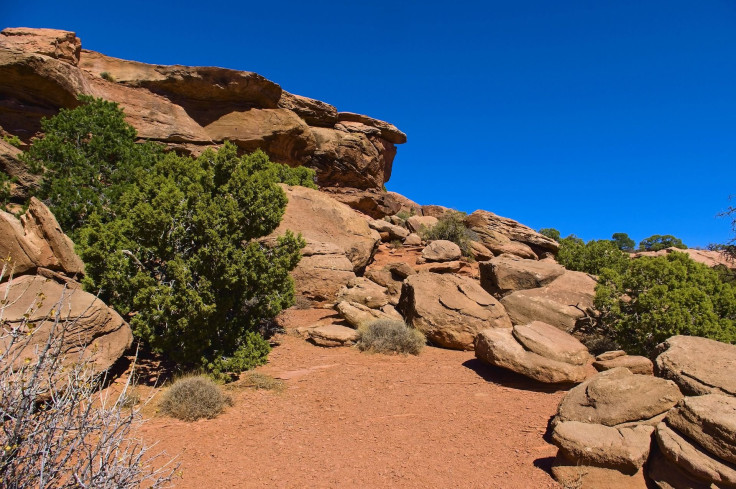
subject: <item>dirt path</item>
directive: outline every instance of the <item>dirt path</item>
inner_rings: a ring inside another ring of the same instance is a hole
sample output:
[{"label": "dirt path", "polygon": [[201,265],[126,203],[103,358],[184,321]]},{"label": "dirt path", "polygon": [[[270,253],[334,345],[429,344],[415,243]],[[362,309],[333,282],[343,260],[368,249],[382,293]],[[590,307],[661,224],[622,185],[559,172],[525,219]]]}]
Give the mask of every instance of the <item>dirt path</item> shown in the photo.
[{"label": "dirt path", "polygon": [[419,487],[426,488],[549,488],[558,487],[545,470],[557,450],[542,439],[547,423],[564,393],[481,364],[469,353],[427,347],[419,357],[371,355],[349,348],[324,349],[290,336],[281,336],[267,366],[258,370],[284,379],[287,387],[283,392],[240,390],[233,394],[234,405],[218,418],[190,423],[155,416],[141,429],[146,440],[160,440],[159,448],[180,456],[182,474],[175,487],[196,489],[276,487],[281,488]]}]

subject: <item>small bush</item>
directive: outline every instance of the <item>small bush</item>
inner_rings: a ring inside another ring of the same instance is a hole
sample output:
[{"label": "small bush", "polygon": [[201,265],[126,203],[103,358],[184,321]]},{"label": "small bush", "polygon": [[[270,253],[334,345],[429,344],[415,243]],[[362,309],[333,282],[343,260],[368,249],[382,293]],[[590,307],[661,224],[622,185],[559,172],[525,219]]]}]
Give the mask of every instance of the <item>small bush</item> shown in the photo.
[{"label": "small bush", "polygon": [[392,241],[391,241],[389,245],[392,249],[402,249],[404,246],[403,242],[401,240],[397,239]]},{"label": "small bush", "polygon": [[9,144],[17,148],[20,148],[23,144],[19,137],[15,135],[9,135],[9,134],[3,136],[3,140]]},{"label": "small bush", "polygon": [[180,378],[173,383],[165,393],[159,407],[164,414],[186,421],[195,421],[202,418],[210,419],[214,418],[222,412],[227,405],[231,405],[231,399],[223,393],[218,385],[209,377],[202,375],[193,375]]},{"label": "small bush", "polygon": [[366,324],[358,329],[359,337],[357,344],[359,350],[386,354],[397,353],[418,355],[424,346],[426,342],[424,335],[418,330],[408,327],[403,321],[397,320],[377,320]]},{"label": "small bush", "polygon": [[285,386],[284,382],[269,375],[257,372],[248,372],[243,379],[243,385],[258,390],[269,390],[279,392],[284,390]]},{"label": "small bush", "polygon": [[470,245],[470,241],[477,239],[477,236],[465,226],[464,222],[465,214],[457,211],[449,211],[438,219],[437,224],[429,229],[423,229],[420,233],[421,237],[426,241],[439,240],[447,240],[453,242],[459,246],[464,256],[470,256],[471,252]]},{"label": "small bush", "polygon": [[102,78],[108,81],[113,82],[115,81],[114,77],[110,73],[105,71],[100,74],[101,78]]},{"label": "small bush", "polygon": [[561,240],[557,260],[563,266],[569,270],[579,271],[595,275],[601,274],[604,269],[608,268],[620,273],[628,267],[630,260],[628,254],[620,250],[616,243],[610,240],[592,240],[587,243],[572,235]]}]

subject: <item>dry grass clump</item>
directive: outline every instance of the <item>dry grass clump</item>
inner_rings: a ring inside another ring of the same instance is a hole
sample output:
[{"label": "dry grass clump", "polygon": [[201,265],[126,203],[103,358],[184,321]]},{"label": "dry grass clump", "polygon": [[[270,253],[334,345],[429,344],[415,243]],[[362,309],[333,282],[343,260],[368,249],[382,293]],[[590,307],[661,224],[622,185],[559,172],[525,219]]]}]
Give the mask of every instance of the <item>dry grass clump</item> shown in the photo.
[{"label": "dry grass clump", "polygon": [[392,320],[382,319],[367,323],[358,329],[359,338],[357,344],[358,348],[362,351],[387,354],[396,353],[418,355],[426,343],[426,339],[421,332],[413,328],[408,327],[403,321],[397,320]]},{"label": "dry grass clump", "polygon": [[224,394],[218,385],[210,378],[204,375],[190,375],[178,379],[166,390],[160,403],[159,407],[164,414],[186,421],[194,421],[202,418],[211,419],[217,416],[224,410],[225,406],[232,405],[230,397]]},{"label": "dry grass clump", "polygon": [[256,389],[257,390],[269,390],[279,392],[284,390],[285,386],[284,382],[269,375],[257,372],[248,372],[242,380],[243,386]]}]

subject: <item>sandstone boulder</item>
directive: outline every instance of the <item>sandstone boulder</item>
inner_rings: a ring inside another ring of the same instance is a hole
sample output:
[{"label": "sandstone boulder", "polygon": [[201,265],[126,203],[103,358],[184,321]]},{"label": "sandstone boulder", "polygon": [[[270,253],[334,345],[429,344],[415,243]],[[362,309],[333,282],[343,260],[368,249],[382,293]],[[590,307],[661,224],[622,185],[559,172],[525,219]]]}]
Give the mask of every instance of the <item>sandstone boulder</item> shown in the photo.
[{"label": "sandstone boulder", "polygon": [[[64,336],[62,350],[66,362],[76,362],[83,358],[91,363],[97,372],[102,372],[112,365],[132,343],[132,333],[128,324],[116,313],[95,296],[83,291],[78,283],[70,281],[65,284],[37,275],[25,275],[0,285],[0,297],[4,297],[7,292],[8,304],[4,310],[3,318],[10,327],[21,324],[26,316],[28,322],[35,326],[31,341],[21,354],[21,358],[35,356],[35,352],[45,344],[52,329],[54,321],[48,319],[58,313],[69,328]],[[7,337],[3,341],[9,341]]]},{"label": "sandstone boulder", "polygon": [[302,296],[317,301],[334,301],[339,291],[351,281],[356,278],[353,265],[342,248],[332,243],[312,242],[307,241],[307,245],[302,251],[302,257],[297,266],[291,273],[295,283],[295,292],[297,296]]},{"label": "sandstone boulder", "polygon": [[729,464],[711,456],[699,446],[669,427],[666,423],[660,423],[656,430],[656,437],[658,446],[664,456],[690,476],[714,484],[718,487],[736,487],[736,466]]},{"label": "sandstone boulder", "polygon": [[374,309],[382,307],[389,303],[389,296],[386,288],[364,277],[357,277],[353,279],[344,287],[339,291],[337,297],[338,301],[344,301],[358,303]]},{"label": "sandstone boulder", "polygon": [[420,236],[418,234],[414,233],[410,233],[404,240],[404,242],[403,242],[405,246],[421,246],[422,244],[422,240]]},{"label": "sandstone boulder", "polygon": [[637,375],[624,368],[616,368],[611,370],[600,372],[583,383],[570,390],[560,403],[555,421],[576,421],[599,424],[607,426],[619,426],[627,423],[636,424],[651,424],[675,405],[683,397],[675,383],[668,380],[646,375]]},{"label": "sandstone boulder", "polygon": [[63,233],[55,218],[44,204],[36,198],[32,198],[27,212],[18,220],[11,214],[0,211],[0,256],[10,258],[10,263],[16,275],[32,272],[41,267],[60,272],[70,277],[84,275],[84,265],[80,259],[74,252],[74,246],[70,239]]},{"label": "sandstone boulder", "polygon": [[406,134],[399,130],[393,125],[389,123],[368,117],[364,115],[347,112],[340,112],[338,115],[338,121],[342,123],[348,122],[352,122],[361,124],[378,129],[381,138],[393,144],[401,144],[406,143],[407,139]]},{"label": "sandstone boulder", "polygon": [[480,242],[471,240],[469,242],[469,246],[471,254],[477,262],[481,262],[491,260],[494,256],[492,252]]},{"label": "sandstone boulder", "polygon": [[354,329],[336,324],[323,325],[307,329],[306,333],[310,341],[317,345],[327,347],[347,346],[355,343],[358,338],[358,332]]},{"label": "sandstone boulder", "polygon": [[286,210],[279,227],[272,233],[271,237],[282,235],[287,230],[302,234],[308,242],[317,243],[329,243],[341,249],[352,263],[355,272],[363,270],[372,257],[378,242],[365,219],[347,206],[334,200],[328,195],[315,190],[303,187],[282,185],[288,199]]},{"label": "sandstone boulder", "polygon": [[554,428],[552,435],[552,441],[560,450],[562,456],[569,460],[573,460],[582,465],[611,468],[627,473],[632,474],[640,470],[646,461],[650,451],[651,437],[655,427],[642,425],[634,427],[618,428],[575,421],[559,422]]},{"label": "sandstone boulder", "polygon": [[467,263],[457,260],[452,261],[442,262],[428,262],[423,264],[419,264],[416,268],[418,272],[428,272],[438,274],[452,274],[457,273],[467,266]]},{"label": "sandstone boulder", "polygon": [[402,318],[395,310],[391,309],[382,310],[378,309],[372,309],[364,305],[359,303],[343,301],[336,304],[336,309],[349,325],[354,328],[358,328],[367,323],[377,320],[402,320]]},{"label": "sandstone boulder", "polygon": [[546,286],[566,272],[565,268],[553,262],[523,259],[513,255],[505,254],[479,264],[481,285],[492,294],[506,295],[519,290],[532,289]]},{"label": "sandstone boulder", "polygon": [[722,393],[736,397],[736,378],[733,374],[736,369],[736,346],[704,338],[688,336],[675,336],[668,339],[656,347],[655,371],[657,375],[674,381],[686,395],[701,395],[713,393]]},{"label": "sandstone boulder", "polygon": [[633,474],[629,474],[616,469],[586,465],[582,465],[578,462],[567,459],[559,455],[555,460],[551,469],[554,477],[564,488],[595,489],[647,489],[648,487],[643,468]]},{"label": "sandstone boulder", "polygon": [[666,420],[668,426],[673,428],[702,447],[708,452],[736,466],[736,398],[719,394],[708,394],[703,396],[687,397],[680,401],[674,410],[669,412]]},{"label": "sandstone boulder", "polygon": [[290,110],[295,113],[306,122],[309,126],[325,127],[332,128],[338,121],[337,109],[331,105],[321,101],[297,95],[282,91],[281,96],[278,102],[278,107]]},{"label": "sandstone boulder", "polygon": [[409,235],[409,231],[405,228],[397,225],[392,224],[384,220],[372,220],[368,222],[370,227],[376,230],[380,233],[388,233],[388,239],[392,241],[395,240],[401,240],[405,238]]},{"label": "sandstone boulder", "polygon": [[444,206],[436,205],[422,205],[421,208],[421,216],[429,216],[434,217],[438,219],[442,217],[449,212],[453,212],[453,209]]},{"label": "sandstone boulder", "polygon": [[[320,190],[328,193],[336,200],[345,204],[354,209],[375,219],[382,219],[385,217],[394,215],[401,210],[402,206],[401,202],[395,198],[395,194],[374,188],[364,189],[358,189],[347,187],[323,187]],[[399,224],[394,221],[393,224]]]},{"label": "sandstone boulder", "polygon": [[588,311],[592,310],[595,291],[596,281],[590,276],[584,273],[568,271],[543,287],[516,291],[504,297],[500,300],[508,312],[514,324],[525,324],[538,320],[554,326],[564,331],[571,332],[578,322],[588,317]]},{"label": "sandstone boulder", "polygon": [[408,229],[412,232],[420,234],[425,230],[431,229],[437,224],[438,220],[436,217],[430,216],[422,216],[416,215],[408,218],[406,222]]},{"label": "sandstone boulder", "polygon": [[399,306],[399,310],[410,325],[424,333],[428,340],[437,345],[448,348],[469,350],[473,348],[474,339],[479,331],[489,328],[511,328],[511,323],[502,305],[485,291],[473,279],[452,275],[443,275],[426,272],[422,272],[408,277],[403,286]]},{"label": "sandstone boulder", "polygon": [[475,354],[477,358],[492,365],[510,370],[530,378],[547,383],[575,383],[583,381],[586,376],[586,368],[581,365],[574,365],[561,361],[548,358],[532,351],[525,350],[523,346],[514,338],[514,334],[510,328],[496,328],[483,330],[477,334],[475,342]]},{"label": "sandstone boulder", "polygon": [[662,454],[657,443],[654,443],[647,464],[647,472],[648,479],[652,481],[652,486],[661,489],[719,489],[718,487],[710,483],[695,478],[684,471]]},{"label": "sandstone boulder", "polygon": [[593,363],[593,366],[598,372],[620,367],[626,368],[635,374],[648,375],[653,375],[653,362],[646,357],[634,355],[628,355],[623,352],[625,354],[611,358],[607,358],[606,356],[599,355]]},{"label": "sandstone boulder", "polygon": [[422,256],[426,261],[445,262],[461,259],[462,254],[460,247],[453,242],[446,240],[434,240],[422,250]]},{"label": "sandstone boulder", "polygon": [[0,33],[0,46],[12,50],[30,53],[36,53],[64,61],[75,66],[79,63],[81,48],[81,42],[74,32],[60,30],[40,28],[5,28]]},{"label": "sandstone boulder", "polygon": [[526,258],[533,258],[549,253],[555,254],[559,248],[559,243],[553,239],[538,233],[532,229],[511,219],[505,218],[483,210],[478,210],[466,217],[465,224],[479,235],[484,245],[496,253],[501,253],[505,251],[494,249],[494,242],[498,239],[498,235],[506,237],[514,244],[521,244],[530,250],[534,256],[527,256],[527,251],[522,255],[509,250],[510,253]]},{"label": "sandstone boulder", "polygon": [[586,365],[591,358],[587,348],[581,342],[571,335],[543,322],[536,321],[526,325],[518,325],[513,327],[514,338],[527,350],[549,359],[573,365]]}]

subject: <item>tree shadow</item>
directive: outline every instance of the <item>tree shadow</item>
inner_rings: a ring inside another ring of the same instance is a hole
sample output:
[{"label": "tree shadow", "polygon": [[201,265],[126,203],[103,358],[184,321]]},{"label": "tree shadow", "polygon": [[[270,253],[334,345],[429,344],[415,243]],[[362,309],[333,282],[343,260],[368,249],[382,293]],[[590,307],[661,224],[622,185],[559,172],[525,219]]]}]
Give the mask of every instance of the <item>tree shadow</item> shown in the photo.
[{"label": "tree shadow", "polygon": [[575,386],[577,384],[571,383],[549,384],[537,381],[503,368],[493,366],[474,358],[463,363],[463,366],[473,371],[486,381],[506,387],[521,390],[548,393],[553,393],[561,391],[566,391]]}]

